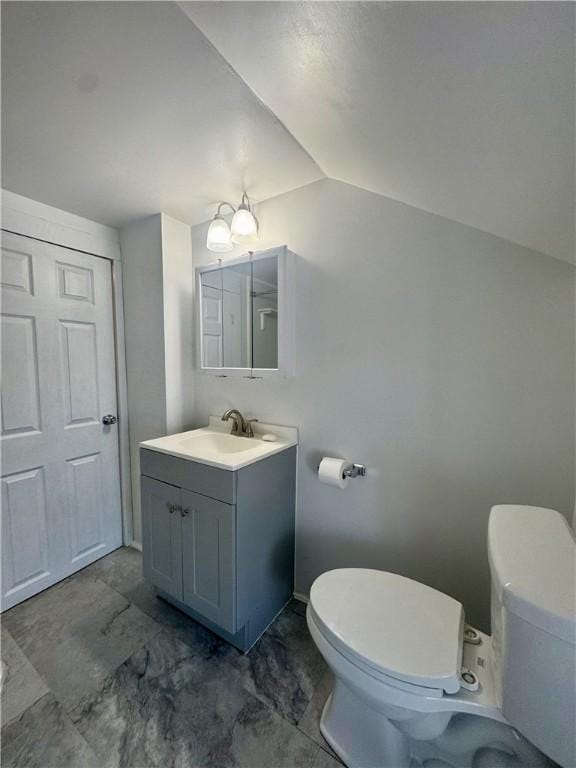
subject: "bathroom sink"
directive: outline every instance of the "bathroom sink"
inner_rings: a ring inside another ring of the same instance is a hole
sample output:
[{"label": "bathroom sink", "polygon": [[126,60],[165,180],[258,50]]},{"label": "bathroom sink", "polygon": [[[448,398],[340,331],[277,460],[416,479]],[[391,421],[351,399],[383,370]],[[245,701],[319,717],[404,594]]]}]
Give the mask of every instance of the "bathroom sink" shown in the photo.
[{"label": "bathroom sink", "polygon": [[229,454],[242,452],[252,450],[255,446],[255,442],[256,438],[239,437],[227,434],[222,434],[199,430],[198,433],[184,439],[180,441],[180,446],[186,450],[197,451],[206,451]]},{"label": "bathroom sink", "polygon": [[[298,436],[296,428],[259,423],[254,425],[254,438],[238,437],[229,433],[230,424],[222,422],[220,418],[211,416],[207,427],[142,442],[140,446],[145,449],[168,454],[203,464],[233,471],[256,462],[274,454],[296,445]],[[261,435],[266,433],[273,433],[277,439],[273,442],[264,441]]]}]

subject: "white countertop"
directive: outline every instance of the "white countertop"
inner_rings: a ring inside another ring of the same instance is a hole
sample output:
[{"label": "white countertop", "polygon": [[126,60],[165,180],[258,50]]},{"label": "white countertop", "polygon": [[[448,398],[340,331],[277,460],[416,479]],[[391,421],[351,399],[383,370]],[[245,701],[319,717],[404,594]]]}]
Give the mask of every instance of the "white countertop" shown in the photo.
[{"label": "white countertop", "polygon": [[[255,436],[251,438],[241,437],[230,435],[231,424],[222,422],[219,417],[210,416],[210,426],[202,428],[146,441],[140,443],[140,447],[226,470],[235,471],[294,446],[298,444],[298,428],[258,423],[253,424]],[[262,435],[271,433],[277,436],[275,443],[262,440]]]}]

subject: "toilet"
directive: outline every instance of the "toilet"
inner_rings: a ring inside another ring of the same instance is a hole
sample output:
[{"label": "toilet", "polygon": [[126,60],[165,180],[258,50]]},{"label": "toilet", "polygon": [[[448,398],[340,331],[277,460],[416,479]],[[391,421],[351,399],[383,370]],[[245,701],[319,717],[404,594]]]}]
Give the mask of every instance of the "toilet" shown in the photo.
[{"label": "toilet", "polygon": [[551,766],[553,761],[566,768],[576,766],[576,549],[573,534],[563,516],[553,510],[526,506],[502,505],[491,508],[488,529],[488,549],[491,579],[491,637],[467,624],[462,603],[430,587],[394,573],[352,568],[329,571],[318,577],[311,588],[307,619],[311,635],[333,673],[336,682],[322,712],[320,728],[325,739],[348,768],[402,768],[406,766],[492,768],[496,766]]}]

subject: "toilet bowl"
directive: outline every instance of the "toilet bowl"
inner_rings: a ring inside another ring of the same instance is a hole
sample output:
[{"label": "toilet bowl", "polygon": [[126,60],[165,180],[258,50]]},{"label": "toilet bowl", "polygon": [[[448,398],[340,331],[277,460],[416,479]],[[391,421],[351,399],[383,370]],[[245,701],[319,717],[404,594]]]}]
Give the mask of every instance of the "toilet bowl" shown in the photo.
[{"label": "toilet bowl", "polygon": [[463,606],[454,599],[416,581],[395,574],[365,569],[340,569],[322,574],[312,586],[306,617],[312,638],[334,674],[335,685],[324,707],[320,727],[325,739],[349,768],[401,768],[415,765],[474,766],[551,766],[551,758],[567,768],[575,765],[575,693],[576,620],[574,600],[574,539],[559,513],[534,507],[494,507],[490,517],[489,544],[492,579],[493,633],[491,637],[466,624]]}]

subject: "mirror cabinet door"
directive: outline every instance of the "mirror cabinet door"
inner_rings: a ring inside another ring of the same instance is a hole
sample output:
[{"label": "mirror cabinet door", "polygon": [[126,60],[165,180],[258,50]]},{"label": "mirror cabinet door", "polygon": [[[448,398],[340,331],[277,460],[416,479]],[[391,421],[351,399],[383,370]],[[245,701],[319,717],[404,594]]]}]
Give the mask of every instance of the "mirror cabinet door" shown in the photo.
[{"label": "mirror cabinet door", "polygon": [[246,370],[259,369],[269,369],[274,370],[278,368],[278,257],[274,255],[200,272],[201,309],[200,316],[202,340],[202,367]]},{"label": "mirror cabinet door", "polygon": [[278,369],[278,261],[277,257],[259,259],[252,261],[252,368],[259,369]]}]

